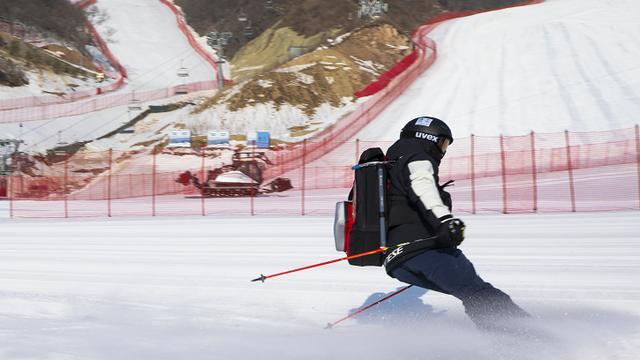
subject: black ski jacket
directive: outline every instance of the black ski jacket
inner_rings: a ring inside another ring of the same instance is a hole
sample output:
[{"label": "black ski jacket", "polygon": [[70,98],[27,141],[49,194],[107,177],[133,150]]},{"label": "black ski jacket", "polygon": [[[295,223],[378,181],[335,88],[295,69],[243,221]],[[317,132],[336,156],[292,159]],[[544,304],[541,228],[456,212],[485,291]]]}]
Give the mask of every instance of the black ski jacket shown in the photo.
[{"label": "black ski jacket", "polygon": [[387,160],[394,162],[389,171],[389,176],[391,184],[388,194],[389,204],[389,227],[387,243],[390,247],[405,243],[411,243],[395,253],[388,254],[385,263],[386,270],[389,274],[396,266],[421,252],[439,247],[434,239],[423,241],[436,235],[440,222],[439,218],[450,215],[451,207],[450,195],[439,185],[438,169],[442,155],[438,153],[436,145],[422,140],[401,138],[392,145],[387,152]]}]

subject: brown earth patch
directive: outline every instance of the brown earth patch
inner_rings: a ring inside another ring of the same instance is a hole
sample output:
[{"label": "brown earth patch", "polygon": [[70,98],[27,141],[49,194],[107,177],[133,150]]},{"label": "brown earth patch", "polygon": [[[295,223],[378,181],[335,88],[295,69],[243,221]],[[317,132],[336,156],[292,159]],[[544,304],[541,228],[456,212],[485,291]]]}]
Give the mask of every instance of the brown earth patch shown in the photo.
[{"label": "brown earth patch", "polygon": [[67,47],[55,44],[50,44],[52,45],[47,45],[41,48],[49,51],[57,56],[63,60],[68,62],[85,68],[94,71],[98,71],[94,63],[88,58],[78,51]]},{"label": "brown earth patch", "polygon": [[46,70],[59,74],[64,74],[79,78],[93,75],[86,71],[73,66],[44,50],[27,43],[18,38],[6,33],[0,33],[0,54],[4,58],[10,58],[16,62],[23,71],[26,68]]}]

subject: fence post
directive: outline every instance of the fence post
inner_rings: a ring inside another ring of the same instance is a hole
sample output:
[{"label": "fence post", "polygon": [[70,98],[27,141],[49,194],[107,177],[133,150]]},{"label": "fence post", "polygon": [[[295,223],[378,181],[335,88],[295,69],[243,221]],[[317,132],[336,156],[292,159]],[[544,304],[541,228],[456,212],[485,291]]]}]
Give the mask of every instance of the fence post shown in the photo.
[{"label": "fence post", "polygon": [[156,189],[156,153],[155,148],[154,146],[153,155],[152,176],[152,216],[156,216],[156,201],[155,197]]},{"label": "fence post", "polygon": [[109,164],[108,185],[107,191],[108,209],[108,217],[112,217],[111,210],[111,193],[112,173],[112,158],[113,152],[111,147],[109,150]]},{"label": "fence post", "polygon": [[536,214],[538,210],[537,197],[537,168],[536,164],[535,141],[535,134],[532,130],[530,134],[531,144],[531,151],[532,169],[533,191],[533,210]]},{"label": "fence post", "polygon": [[66,153],[65,152],[64,171],[64,212],[65,218],[68,218],[68,157]]},{"label": "fence post", "polygon": [[[254,194],[253,191],[250,194],[250,210],[251,216],[254,216],[255,214]],[[255,150],[257,146],[257,139],[252,148],[252,158],[256,159],[255,158]]]},{"label": "fence post", "polygon": [[[205,157],[204,146],[201,146],[200,150],[201,158],[201,182],[203,185],[203,187],[206,183],[205,174]],[[203,192],[201,190],[201,210],[202,216],[206,216],[205,205],[205,197]]]},{"label": "fence post", "polygon": [[572,212],[576,212],[576,205],[574,185],[573,171],[571,155],[569,134],[568,130],[565,130],[566,151],[567,159],[567,163],[569,176],[569,180],[571,200]]},{"label": "fence post", "polygon": [[7,189],[9,200],[9,210],[10,218],[13,219],[13,215],[14,211],[13,202],[14,192],[13,188],[14,184],[14,179],[13,181],[14,175],[12,174],[8,176],[8,180]]},{"label": "fence post", "polygon": [[640,127],[637,123],[635,126],[636,149],[637,174],[638,184],[638,193],[639,209],[640,207]]},{"label": "fence post", "polygon": [[474,165],[475,159],[475,138],[474,134],[471,134],[470,139],[470,144],[471,156],[470,160],[471,172],[471,187],[472,209],[472,214],[476,214],[476,201],[475,178],[475,163]]},{"label": "fence post", "polygon": [[305,216],[305,186],[306,188],[305,181],[305,177],[306,157],[307,139],[304,139],[303,142],[302,163],[301,172],[302,170],[301,181],[301,215]]},{"label": "fence post", "polygon": [[501,165],[502,188],[503,198],[503,209],[502,213],[505,214],[507,213],[507,192],[506,175],[505,160],[504,139],[502,133],[500,136]]}]

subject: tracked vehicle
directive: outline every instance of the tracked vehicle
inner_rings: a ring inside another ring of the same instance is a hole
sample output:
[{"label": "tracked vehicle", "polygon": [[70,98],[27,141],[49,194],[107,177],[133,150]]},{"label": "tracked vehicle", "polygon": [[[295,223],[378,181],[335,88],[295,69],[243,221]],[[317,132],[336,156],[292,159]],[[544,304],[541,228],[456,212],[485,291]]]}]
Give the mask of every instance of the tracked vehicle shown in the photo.
[{"label": "tracked vehicle", "polygon": [[183,173],[175,180],[185,186],[192,185],[199,189],[203,196],[212,197],[238,197],[255,196],[262,193],[282,192],[293,188],[289,179],[285,178],[277,178],[262,186],[264,180],[263,173],[267,166],[272,164],[263,152],[247,151],[235,153],[232,158],[232,164],[223,166],[207,172],[205,181],[201,181],[196,175],[189,171]]}]

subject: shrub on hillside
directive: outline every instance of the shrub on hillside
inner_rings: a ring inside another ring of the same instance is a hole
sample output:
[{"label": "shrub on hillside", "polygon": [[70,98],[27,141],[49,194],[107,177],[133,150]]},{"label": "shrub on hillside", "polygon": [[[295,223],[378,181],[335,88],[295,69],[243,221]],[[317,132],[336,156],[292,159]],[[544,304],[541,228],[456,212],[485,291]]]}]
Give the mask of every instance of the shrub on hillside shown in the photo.
[{"label": "shrub on hillside", "polygon": [[14,63],[8,59],[0,58],[0,85],[14,87],[26,85],[29,83],[28,79],[23,71]]},{"label": "shrub on hillside", "polygon": [[0,15],[10,21],[18,21],[28,26],[34,27],[44,32],[52,34],[75,45],[80,49],[88,41],[83,29],[86,19],[83,10],[66,0],[2,0],[0,3]]}]

